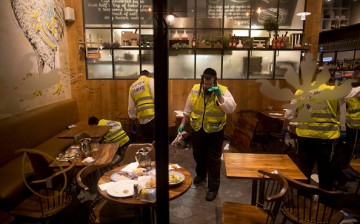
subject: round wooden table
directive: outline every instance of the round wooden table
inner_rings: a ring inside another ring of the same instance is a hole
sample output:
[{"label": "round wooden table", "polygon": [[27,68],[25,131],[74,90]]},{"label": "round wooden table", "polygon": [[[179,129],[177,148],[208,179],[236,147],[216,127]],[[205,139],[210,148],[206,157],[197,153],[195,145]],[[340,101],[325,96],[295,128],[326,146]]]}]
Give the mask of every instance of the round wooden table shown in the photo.
[{"label": "round wooden table", "polygon": [[[99,180],[98,183],[98,189],[101,195],[108,200],[112,201],[126,204],[139,205],[153,205],[154,203],[142,201],[139,199],[135,199],[132,197],[123,198],[115,197],[109,195],[106,190],[102,190],[99,186],[100,185],[106,183],[111,182],[110,176],[114,173],[121,171],[122,169],[128,165],[128,164],[121,166],[114,169],[110,171],[105,173]],[[185,180],[181,183],[177,185],[171,186],[169,186],[169,200],[173,200],[182,195],[189,189],[192,183],[192,177],[189,171],[182,167],[175,169],[171,171],[181,172],[185,177]]]}]

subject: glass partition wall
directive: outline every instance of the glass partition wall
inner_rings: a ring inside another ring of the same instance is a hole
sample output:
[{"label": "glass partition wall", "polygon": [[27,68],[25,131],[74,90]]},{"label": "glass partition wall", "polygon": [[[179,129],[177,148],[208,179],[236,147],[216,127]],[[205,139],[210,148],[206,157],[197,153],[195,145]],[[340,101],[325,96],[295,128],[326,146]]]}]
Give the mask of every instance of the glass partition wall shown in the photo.
[{"label": "glass partition wall", "polygon": [[[307,50],[307,44],[303,39],[303,21],[295,14],[304,11],[306,0],[278,1],[226,0],[206,0],[184,1],[169,0],[167,4],[169,9],[163,14],[168,26],[169,68],[169,79],[198,79],[204,68],[211,64],[218,71],[220,79],[282,79],[285,70],[280,67],[284,64],[292,65],[297,73],[302,53]],[[135,79],[140,71],[146,69],[153,73],[153,6],[151,0],[109,1],[99,3],[95,0],[83,0],[84,31],[85,35],[83,49],[86,56],[87,79]],[[269,31],[263,25],[271,17],[278,25],[278,29]],[[257,12],[259,5],[262,12]]]}]

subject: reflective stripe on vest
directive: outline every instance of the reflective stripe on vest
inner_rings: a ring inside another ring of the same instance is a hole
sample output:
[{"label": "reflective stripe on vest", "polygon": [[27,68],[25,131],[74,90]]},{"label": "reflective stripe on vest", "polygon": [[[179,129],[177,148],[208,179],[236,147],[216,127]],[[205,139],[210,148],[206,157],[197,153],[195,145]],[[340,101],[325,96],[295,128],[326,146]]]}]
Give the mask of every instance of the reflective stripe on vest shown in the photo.
[{"label": "reflective stripe on vest", "polygon": [[153,97],[150,88],[149,83],[152,78],[151,78],[144,76],[140,76],[138,80],[130,86],[129,93],[130,94],[134,102],[136,107],[137,117],[141,118],[154,115],[155,113],[155,106]]},{"label": "reflective stripe on vest", "polygon": [[[226,115],[218,104],[217,100],[217,96],[213,93],[209,98],[207,104],[205,108],[204,101],[204,95],[203,90],[199,92],[200,88],[202,88],[200,84],[195,84],[192,89],[190,99],[191,105],[193,110],[190,116],[190,123],[193,129],[197,131],[203,128],[205,132],[210,133],[221,131],[226,123]],[[218,84],[222,93],[224,93],[227,89],[227,87]]]},{"label": "reflective stripe on vest", "polygon": [[98,124],[98,126],[111,126],[111,127],[108,132],[104,135],[103,140],[104,143],[115,143],[119,142],[119,147],[120,147],[127,143],[130,139],[127,135],[126,133],[123,129],[121,123],[117,121],[113,121],[109,120],[101,119]]},{"label": "reflective stripe on vest", "polygon": [[347,105],[346,114],[346,124],[351,128],[356,129],[360,129],[360,99],[355,97],[353,98],[347,98],[346,101],[346,107]]},{"label": "reflective stripe on vest", "polygon": [[[306,106],[301,106],[297,109],[302,110],[309,110],[309,112],[313,121],[308,121],[300,122],[296,127],[296,134],[301,137],[315,138],[322,139],[335,139],[340,137],[340,124],[339,119],[337,116],[337,111],[338,101],[336,100],[318,101],[315,99],[310,101],[313,108],[309,108]],[[317,94],[321,94],[321,91],[325,89],[334,89],[331,86],[321,85],[317,90],[313,91],[315,95]],[[296,95],[302,94],[302,91],[297,91]],[[301,103],[301,100],[297,101]]]}]

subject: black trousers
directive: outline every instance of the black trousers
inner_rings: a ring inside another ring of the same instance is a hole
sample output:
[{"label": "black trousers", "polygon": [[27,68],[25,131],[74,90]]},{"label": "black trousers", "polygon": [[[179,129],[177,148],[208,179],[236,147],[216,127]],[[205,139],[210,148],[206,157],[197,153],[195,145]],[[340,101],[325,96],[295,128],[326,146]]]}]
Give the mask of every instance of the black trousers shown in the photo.
[{"label": "black trousers", "polygon": [[196,175],[203,178],[208,178],[208,191],[218,191],[220,184],[221,158],[222,152],[222,148],[224,137],[224,129],[218,132],[212,133],[207,133],[202,129],[193,133],[191,137],[192,143],[193,153],[194,159],[196,163]]},{"label": "black trousers", "polygon": [[310,138],[298,137],[298,146],[299,166],[300,170],[304,173],[306,177],[310,180],[311,174],[316,163],[317,163],[318,171],[319,183],[319,187],[328,190],[332,190],[333,182],[331,160],[330,162],[331,157],[332,149],[334,142],[334,140],[329,140]]},{"label": "black trousers", "polygon": [[154,119],[149,122],[145,124],[141,124],[140,127],[140,135],[136,141],[136,142],[143,143],[151,143],[154,141],[155,137],[155,119]]}]

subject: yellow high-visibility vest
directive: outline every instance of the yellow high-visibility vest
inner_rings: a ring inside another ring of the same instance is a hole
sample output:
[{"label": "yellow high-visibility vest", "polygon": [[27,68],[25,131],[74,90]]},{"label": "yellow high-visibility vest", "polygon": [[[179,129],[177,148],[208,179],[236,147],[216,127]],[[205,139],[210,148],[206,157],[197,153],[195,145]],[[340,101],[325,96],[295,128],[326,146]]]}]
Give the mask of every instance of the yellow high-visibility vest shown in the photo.
[{"label": "yellow high-visibility vest", "polygon": [[[226,114],[222,110],[218,103],[216,94],[211,94],[205,108],[204,97],[204,93],[203,89],[200,94],[200,88],[203,88],[199,84],[195,84],[192,89],[190,99],[191,105],[193,109],[190,116],[190,123],[192,128],[196,131],[200,130],[201,126],[205,132],[210,133],[217,132],[223,129],[223,128],[226,123]],[[224,93],[227,89],[227,87],[218,84],[222,93]]]},{"label": "yellow high-visibility vest", "polygon": [[130,94],[134,102],[135,106],[136,106],[137,118],[143,118],[149,116],[151,116],[155,114],[155,106],[153,97],[150,89],[149,82],[151,78],[144,76],[140,76],[140,77],[137,81],[132,84],[129,90],[129,94]]},{"label": "yellow high-visibility vest", "polygon": [[[338,115],[337,117],[338,104],[338,100],[334,99],[334,100],[319,101],[315,100],[309,100],[314,104],[312,108],[309,109],[312,121],[300,122],[296,127],[296,134],[301,137],[313,138],[324,139],[336,139],[340,137],[340,123]],[[317,94],[326,89],[333,89],[334,87],[323,84],[319,86],[317,90],[314,90],[315,94]],[[306,105],[301,106],[303,107],[298,108],[298,115],[300,111],[306,109]],[[302,90],[299,90],[294,94],[299,96],[302,92]],[[298,102],[302,101],[298,98]]]},{"label": "yellow high-visibility vest", "polygon": [[346,108],[347,106],[346,113],[346,124],[351,128],[356,129],[360,129],[360,98],[356,97],[352,98],[347,98],[346,101]]},{"label": "yellow high-visibility vest", "polygon": [[107,133],[104,136],[102,141],[105,143],[115,143],[119,142],[119,147],[120,147],[127,143],[130,139],[126,133],[123,129],[121,123],[118,121],[114,121],[103,119],[101,119],[98,124],[98,126],[111,126],[111,127]]}]

